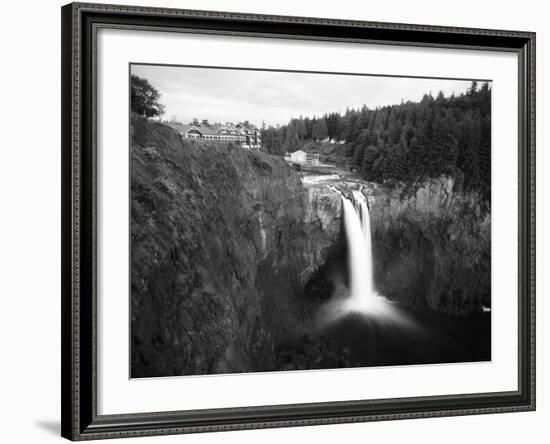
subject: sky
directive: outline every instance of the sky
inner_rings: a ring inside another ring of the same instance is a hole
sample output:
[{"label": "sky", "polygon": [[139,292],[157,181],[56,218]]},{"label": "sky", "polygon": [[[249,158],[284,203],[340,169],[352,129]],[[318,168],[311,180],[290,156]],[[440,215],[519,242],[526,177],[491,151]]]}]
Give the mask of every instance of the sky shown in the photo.
[{"label": "sky", "polygon": [[441,90],[447,96],[464,92],[471,84],[470,80],[454,80],[384,77],[362,75],[295,73],[253,70],[241,70],[214,68],[201,68],[147,65],[132,65],[131,72],[148,80],[161,94],[160,100],[165,106],[164,119],[170,120],[174,115],[179,122],[188,123],[194,118],[222,123],[248,121],[258,126],[264,124],[273,126],[287,124],[292,117],[320,115],[331,112],[345,112],[347,107],[356,108],[366,105],[370,108],[399,103],[403,100],[420,101],[425,93],[432,93],[435,97]]}]

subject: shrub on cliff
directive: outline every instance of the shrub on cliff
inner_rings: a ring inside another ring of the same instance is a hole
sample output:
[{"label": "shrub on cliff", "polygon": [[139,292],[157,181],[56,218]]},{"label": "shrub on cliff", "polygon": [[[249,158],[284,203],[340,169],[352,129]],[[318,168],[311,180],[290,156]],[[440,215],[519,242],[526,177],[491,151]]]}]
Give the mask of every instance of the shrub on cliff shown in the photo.
[{"label": "shrub on cliff", "polygon": [[160,102],[160,94],[158,90],[151,85],[147,79],[135,75],[131,75],[131,107],[132,111],[139,115],[147,118],[161,116],[164,112],[164,106]]}]

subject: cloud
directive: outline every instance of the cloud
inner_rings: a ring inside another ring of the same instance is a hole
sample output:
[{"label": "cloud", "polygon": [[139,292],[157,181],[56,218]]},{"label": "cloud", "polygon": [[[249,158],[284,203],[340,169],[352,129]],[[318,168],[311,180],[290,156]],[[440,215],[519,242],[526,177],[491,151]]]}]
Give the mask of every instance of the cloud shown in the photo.
[{"label": "cloud", "polygon": [[248,120],[258,125],[265,121],[267,125],[286,124],[292,117],[320,115],[329,112],[344,111],[347,107],[356,108],[366,105],[371,108],[399,103],[403,101],[419,101],[426,92],[435,95],[441,90],[446,95],[463,93],[471,84],[470,80],[427,79],[354,75],[279,72],[256,70],[241,70],[217,68],[202,68],[154,65],[132,65],[132,73],[148,79],[162,94],[161,101],[166,105],[166,117],[176,115],[180,121],[186,122],[194,118],[220,122]]}]

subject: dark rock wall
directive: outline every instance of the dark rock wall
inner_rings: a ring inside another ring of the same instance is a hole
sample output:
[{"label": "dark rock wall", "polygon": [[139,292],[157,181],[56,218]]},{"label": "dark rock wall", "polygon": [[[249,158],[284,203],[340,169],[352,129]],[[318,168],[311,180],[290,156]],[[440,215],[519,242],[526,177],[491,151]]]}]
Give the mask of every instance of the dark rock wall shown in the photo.
[{"label": "dark rock wall", "polygon": [[490,257],[490,212],[476,194],[456,192],[454,178],[442,177],[425,182],[413,192],[395,188],[391,189],[376,186],[368,191],[371,208],[375,270],[375,280],[379,291],[387,297],[417,306],[454,314],[467,314],[491,306],[490,282],[491,278]]},{"label": "dark rock wall", "polygon": [[340,233],[340,202],[303,187],[298,174],[278,158],[261,153],[256,153],[231,145],[182,140],[172,129],[161,124],[133,118],[131,152],[131,303],[132,377],[237,372],[271,368],[274,344],[301,327],[294,305],[311,274],[323,263],[325,253]]}]

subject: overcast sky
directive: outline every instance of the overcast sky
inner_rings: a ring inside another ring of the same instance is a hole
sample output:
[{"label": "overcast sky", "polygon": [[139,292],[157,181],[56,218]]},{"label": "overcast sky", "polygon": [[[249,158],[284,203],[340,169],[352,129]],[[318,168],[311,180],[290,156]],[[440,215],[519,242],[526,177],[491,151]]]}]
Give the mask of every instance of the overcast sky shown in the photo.
[{"label": "overcast sky", "polygon": [[248,120],[259,127],[264,120],[267,125],[287,124],[291,117],[320,115],[331,112],[344,112],[346,107],[357,108],[365,104],[370,108],[399,103],[403,100],[419,101],[425,93],[431,92],[435,97],[440,90],[446,95],[463,93],[470,85],[470,81],[324,74],[298,73],[220,69],[137,65],[132,65],[132,73],[145,78],[161,93],[161,101],[166,107],[164,119],[169,119],[175,114],[179,122],[188,123],[194,118],[207,119],[211,122],[236,122]]}]

